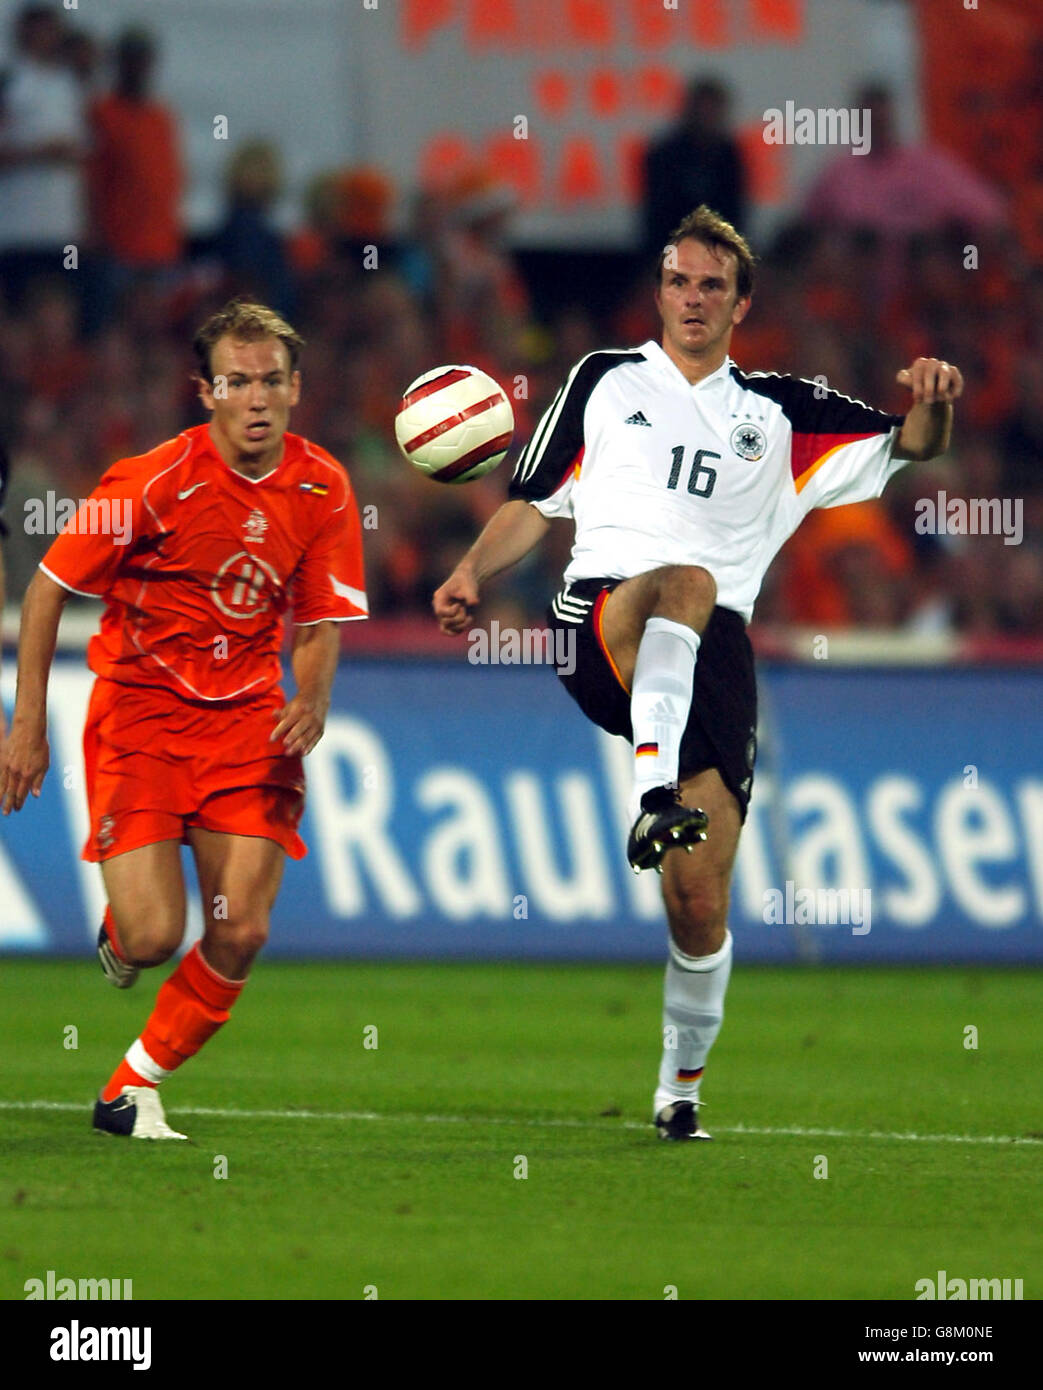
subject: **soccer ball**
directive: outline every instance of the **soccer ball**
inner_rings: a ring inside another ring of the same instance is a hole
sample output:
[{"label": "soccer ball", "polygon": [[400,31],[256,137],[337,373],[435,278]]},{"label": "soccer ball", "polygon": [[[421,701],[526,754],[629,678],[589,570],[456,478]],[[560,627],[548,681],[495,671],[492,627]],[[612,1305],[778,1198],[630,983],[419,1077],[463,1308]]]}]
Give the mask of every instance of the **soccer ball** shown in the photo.
[{"label": "soccer ball", "polygon": [[514,427],[513,411],[507,395],[495,380],[472,365],[441,366],[420,376],[406,389],[396,413],[395,432],[402,454],[418,469],[439,483],[464,483],[487,474],[503,459],[510,445]]}]

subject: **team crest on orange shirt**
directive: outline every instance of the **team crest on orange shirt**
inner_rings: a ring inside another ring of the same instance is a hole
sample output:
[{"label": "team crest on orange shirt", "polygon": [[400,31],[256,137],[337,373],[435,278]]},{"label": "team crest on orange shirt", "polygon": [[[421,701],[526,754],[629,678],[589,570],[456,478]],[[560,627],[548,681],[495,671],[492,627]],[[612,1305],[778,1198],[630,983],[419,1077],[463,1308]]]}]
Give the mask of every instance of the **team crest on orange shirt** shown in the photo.
[{"label": "team crest on orange shirt", "polygon": [[226,616],[236,620],[251,619],[266,611],[270,606],[272,594],[282,589],[282,581],[272,566],[243,550],[234,554],[221,565],[210,584],[211,596],[216,607]]},{"label": "team crest on orange shirt", "polygon": [[255,544],[263,543],[269,524],[267,517],[259,509],[254,509],[247,518],[243,526],[246,541]]}]

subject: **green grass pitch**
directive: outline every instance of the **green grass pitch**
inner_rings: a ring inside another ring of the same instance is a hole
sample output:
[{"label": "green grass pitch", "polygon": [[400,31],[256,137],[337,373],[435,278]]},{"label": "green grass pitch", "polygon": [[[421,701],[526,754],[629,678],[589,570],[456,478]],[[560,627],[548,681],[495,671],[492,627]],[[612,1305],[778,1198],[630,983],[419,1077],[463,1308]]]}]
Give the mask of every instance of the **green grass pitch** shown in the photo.
[{"label": "green grass pitch", "polygon": [[0,1212],[0,1297],[22,1300],[28,1278],[132,1278],[134,1299],[364,1299],[554,1299],[776,1299],[913,1299],[918,1278],[1022,1278],[1026,1300],[1043,1293],[1043,1258],[1037,1236],[1043,1135],[1038,1078],[1040,972],[966,969],[734,968],[725,1024],[703,1083],[713,1144],[662,1144],[647,1123],[658,1056],[661,970],[626,966],[274,963],[261,960],[229,1026],[163,1090],[169,1118],[193,1143],[152,1144],[93,1135],[88,1124],[94,1094],[143,1023],[163,971],[149,973],[125,995],[110,989],[93,963],[7,960],[0,966]]}]

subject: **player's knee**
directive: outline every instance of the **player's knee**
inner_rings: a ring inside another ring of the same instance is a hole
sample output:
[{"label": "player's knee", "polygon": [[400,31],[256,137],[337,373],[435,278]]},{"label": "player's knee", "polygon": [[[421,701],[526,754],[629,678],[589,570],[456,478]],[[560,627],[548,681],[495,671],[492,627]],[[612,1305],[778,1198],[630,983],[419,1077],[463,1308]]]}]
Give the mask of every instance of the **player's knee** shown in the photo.
[{"label": "player's knee", "polygon": [[709,571],[698,565],[665,566],[657,572],[659,577],[658,588],[660,605],[665,605],[693,618],[708,615],[716,603],[717,593],[716,581]]},{"label": "player's knee", "polygon": [[117,921],[117,932],[121,952],[128,963],[142,969],[162,965],[174,955],[180,945],[184,931],[183,923],[166,923],[162,921],[138,922],[125,928]]},{"label": "player's knee", "polygon": [[235,952],[244,962],[249,962],[260,952],[267,942],[269,932],[268,917],[247,916],[240,919],[221,922],[217,933],[223,945]]},{"label": "player's knee", "polygon": [[728,900],[727,888],[713,880],[688,882],[682,881],[664,884],[664,899],[671,929],[680,947],[689,954],[704,954],[706,943],[722,937],[727,922]]}]

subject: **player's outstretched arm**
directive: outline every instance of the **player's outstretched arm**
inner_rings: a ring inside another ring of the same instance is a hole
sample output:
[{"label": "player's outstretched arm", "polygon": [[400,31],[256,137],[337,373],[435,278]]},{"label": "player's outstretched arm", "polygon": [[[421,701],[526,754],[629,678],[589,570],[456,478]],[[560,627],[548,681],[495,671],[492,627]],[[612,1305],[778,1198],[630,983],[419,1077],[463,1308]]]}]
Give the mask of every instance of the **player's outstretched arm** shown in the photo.
[{"label": "player's outstretched arm", "polygon": [[309,754],[321,738],[330,703],[332,683],[336,670],[340,646],[338,625],[330,620],[297,627],[294,636],[291,662],[298,693],[276,714],[277,722],[269,741],[283,740],[285,753],[289,756]]},{"label": "player's outstretched arm", "polygon": [[49,752],[47,740],[47,688],[61,614],[69,592],[38,569],[27,589],[23,604],[20,631],[16,701],[9,734],[0,757],[0,808],[4,815],[20,810],[30,792],[38,797],[49,763]]},{"label": "player's outstretched arm", "polygon": [[546,535],[550,522],[533,506],[523,499],[513,499],[503,504],[491,518],[473,545],[446,581],[434,594],[432,607],[442,630],[450,634],[462,633],[471,625],[473,611],[479,602],[481,587],[487,579],[517,563]]},{"label": "player's outstretched arm", "polygon": [[938,359],[918,358],[910,367],[897,372],[896,381],[912,390],[914,403],[906,416],[895,447],[895,457],[924,462],[943,453],[949,446],[953,416],[952,402],[962,394],[964,382],[959,369]]}]

